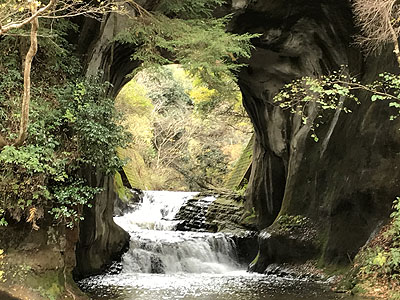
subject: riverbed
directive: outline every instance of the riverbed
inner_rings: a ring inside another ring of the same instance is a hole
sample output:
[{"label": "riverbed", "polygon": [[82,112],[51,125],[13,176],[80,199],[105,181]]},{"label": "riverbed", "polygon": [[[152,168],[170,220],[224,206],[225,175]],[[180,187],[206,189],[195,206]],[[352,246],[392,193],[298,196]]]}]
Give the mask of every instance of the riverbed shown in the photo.
[{"label": "riverbed", "polygon": [[[82,280],[79,284],[84,291],[90,294],[93,299],[100,300],[160,300],[164,299],[209,300],[287,300],[306,299],[313,300],[346,299],[362,299],[343,294],[338,294],[331,291],[326,283],[319,281],[287,277],[283,278],[275,276],[252,273],[246,271],[247,266],[239,263],[234,242],[231,238],[220,233],[176,231],[175,228],[179,220],[175,220],[175,216],[186,200],[195,197],[197,193],[169,192],[151,192],[146,192],[143,201],[132,211],[114,219],[117,223],[131,234],[130,249],[123,257],[121,263],[114,266],[113,271],[103,275],[95,276]],[[213,197],[208,197],[206,203],[214,201]]]}]

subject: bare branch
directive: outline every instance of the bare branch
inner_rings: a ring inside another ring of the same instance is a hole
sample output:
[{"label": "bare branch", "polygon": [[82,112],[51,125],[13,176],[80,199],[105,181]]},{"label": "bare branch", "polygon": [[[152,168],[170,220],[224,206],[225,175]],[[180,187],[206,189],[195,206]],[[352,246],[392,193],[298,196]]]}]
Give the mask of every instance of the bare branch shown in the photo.
[{"label": "bare branch", "polygon": [[380,53],[385,46],[389,44],[394,44],[394,52],[400,67],[400,52],[398,40],[400,33],[400,6],[397,2],[397,0],[353,0],[353,10],[356,17],[356,22],[360,28],[362,34],[356,37],[356,41],[361,45],[367,54],[374,52]]},{"label": "bare branch", "polygon": [[[0,35],[2,35],[9,31],[9,30],[16,29],[20,28],[30,23],[34,20],[38,18],[40,16],[50,11],[50,10],[57,2],[57,0],[50,0],[50,2],[45,6],[38,10],[33,14],[29,17],[24,19],[25,20],[10,23],[3,26],[0,23]],[[36,2],[32,1],[32,5],[37,6]]]}]

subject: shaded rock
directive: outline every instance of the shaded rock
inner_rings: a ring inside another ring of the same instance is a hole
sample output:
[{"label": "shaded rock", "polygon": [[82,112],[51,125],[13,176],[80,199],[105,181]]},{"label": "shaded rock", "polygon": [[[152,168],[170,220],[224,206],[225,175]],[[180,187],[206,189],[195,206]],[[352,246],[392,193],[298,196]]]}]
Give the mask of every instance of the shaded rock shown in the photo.
[{"label": "shaded rock", "polygon": [[249,271],[253,271],[259,273],[272,272],[271,268],[276,264],[289,263],[293,263],[300,264],[314,258],[318,254],[319,246],[316,242],[317,238],[317,231],[315,227],[308,218],[297,216],[282,216],[270,227],[260,232],[258,237],[259,249],[256,259],[249,265]]},{"label": "shaded rock", "polygon": [[212,200],[215,197],[211,196],[200,195],[192,199],[188,199],[176,215],[175,219],[180,221],[177,225],[176,229],[182,231],[207,231],[216,232],[216,228],[212,223],[207,220],[207,215],[209,208],[212,204]]},{"label": "shaded rock", "polygon": [[[261,33],[261,38],[253,40],[255,48],[246,68],[239,73],[239,83],[243,96],[243,102],[255,128],[255,137],[252,172],[250,176],[246,206],[249,212],[254,206],[258,229],[264,229],[274,223],[278,215],[301,215],[309,217],[317,225],[315,239],[311,244],[315,257],[329,263],[349,263],[348,256],[353,257],[368,238],[378,223],[389,216],[391,204],[397,194],[400,183],[400,144],[399,119],[393,123],[389,119],[391,113],[386,103],[372,103],[366,93],[357,95],[363,104],[346,103],[353,112],[352,114],[340,114],[337,124],[332,122],[333,118],[328,116],[316,131],[320,139],[319,144],[312,141],[310,130],[301,126],[297,117],[279,108],[273,100],[274,95],[287,83],[303,76],[320,76],[339,69],[341,65],[348,65],[349,73],[358,75],[361,82],[371,82],[383,71],[394,71],[395,62],[391,49],[387,49],[380,57],[369,57],[364,60],[359,48],[354,45],[352,37],[358,32],[354,24],[350,5],[348,1],[275,1],[252,1],[237,13],[231,25],[233,30],[239,33],[246,32]],[[259,269],[262,273],[270,262],[295,259],[288,249],[299,249],[300,253],[309,254],[301,237],[292,238],[286,235],[277,235],[267,229],[260,241],[262,250],[260,260],[266,260]],[[326,134],[331,127],[334,131],[330,137]]]},{"label": "shaded rock", "polygon": [[5,292],[0,291],[0,299],[5,300],[21,300],[18,298],[16,298]]},{"label": "shaded rock", "polygon": [[253,230],[254,227],[243,225],[241,221],[244,210],[243,200],[240,197],[235,199],[222,196],[217,197],[214,201],[206,200],[204,195],[200,195],[192,199],[188,200],[175,217],[179,222],[177,226],[177,230],[186,231],[197,231],[220,232],[224,233],[232,239],[236,246],[237,255],[239,259],[240,263],[248,263],[254,258],[258,250],[257,232]]},{"label": "shaded rock", "polygon": [[248,231],[241,230],[243,231],[235,231],[231,237],[235,243],[236,247],[237,255],[239,263],[248,264],[257,256],[259,246],[258,243],[258,232],[246,230]]},{"label": "shaded rock", "polygon": [[127,197],[123,199],[117,196],[117,197],[114,203],[114,216],[120,216],[126,213],[128,213],[134,211],[139,203],[141,203],[143,199],[143,191],[142,191],[138,189],[127,189]]},{"label": "shaded rock", "polygon": [[68,285],[69,289],[75,293],[76,299],[88,299],[78,289],[69,274],[71,273],[75,265],[75,246],[78,239],[78,228],[68,229],[63,226],[56,226],[50,222],[51,218],[46,218],[38,221],[39,229],[33,230],[31,224],[22,221],[18,223],[11,221],[7,227],[0,227],[0,238],[1,248],[4,252],[0,258],[0,271],[5,272],[1,274],[0,287],[0,299],[22,299],[43,300],[48,299],[39,292],[39,289],[49,289],[53,287],[47,296],[55,298],[64,298],[64,286]]},{"label": "shaded rock", "polygon": [[163,274],[165,273],[164,268],[165,270],[165,267],[160,257],[153,255],[150,260],[151,260],[151,273],[159,274]]},{"label": "shaded rock", "polygon": [[121,256],[128,248],[130,235],[113,222],[114,208],[114,203],[116,196],[112,177],[101,174],[88,173],[87,178],[89,185],[97,187],[102,187],[103,191],[97,195],[91,208],[85,206],[84,211],[85,218],[80,225],[80,235],[76,250],[77,265],[74,271],[74,277],[79,278],[100,273],[106,269],[113,261],[119,260]]}]

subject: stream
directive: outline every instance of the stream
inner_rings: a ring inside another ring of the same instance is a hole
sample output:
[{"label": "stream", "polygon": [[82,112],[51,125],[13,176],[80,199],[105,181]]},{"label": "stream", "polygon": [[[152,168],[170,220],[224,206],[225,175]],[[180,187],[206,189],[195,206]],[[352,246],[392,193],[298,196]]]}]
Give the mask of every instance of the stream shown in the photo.
[{"label": "stream", "polygon": [[[79,282],[80,287],[95,300],[141,300],[182,299],[217,300],[221,299],[236,300],[284,300],[307,299],[314,300],[337,299],[361,299],[331,292],[324,283],[290,278],[284,278],[246,272],[247,266],[239,264],[235,244],[232,239],[220,233],[191,232],[174,230],[179,221],[173,219],[186,200],[193,197],[198,193],[154,191],[146,191],[143,200],[133,212],[126,213],[122,216],[114,218],[115,222],[131,234],[130,250],[123,255],[121,264],[117,264],[106,274],[89,277]],[[215,198],[206,196],[205,203],[211,203]]]}]

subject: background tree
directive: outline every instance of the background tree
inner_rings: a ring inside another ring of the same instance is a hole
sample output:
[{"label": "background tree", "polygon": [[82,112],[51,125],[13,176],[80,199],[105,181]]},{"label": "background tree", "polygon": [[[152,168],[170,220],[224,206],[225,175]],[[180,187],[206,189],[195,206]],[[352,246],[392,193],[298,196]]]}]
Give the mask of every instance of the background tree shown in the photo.
[{"label": "background tree", "polygon": [[[123,157],[129,157],[131,160],[125,169],[131,179],[132,185],[141,188],[156,189],[170,189],[187,190],[214,189],[221,186],[234,161],[238,158],[251,133],[251,125],[248,117],[242,115],[242,110],[240,93],[231,80],[227,79],[227,85],[233,89],[218,90],[211,87],[198,77],[193,77],[180,66],[176,65],[171,65],[158,68],[147,69],[138,73],[121,91],[116,100],[117,108],[128,113],[125,123],[133,135],[133,143],[129,151],[120,151]],[[137,153],[142,157],[146,164],[139,162]],[[147,107],[136,112],[134,107]],[[153,174],[158,175],[148,180]]]},{"label": "background tree", "polygon": [[362,34],[357,37],[356,41],[365,49],[367,53],[374,52],[381,52],[384,47],[388,44],[393,44],[397,62],[400,67],[400,49],[398,40],[400,33],[400,5],[397,0],[354,0],[353,7],[356,22],[360,27]]}]

